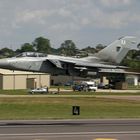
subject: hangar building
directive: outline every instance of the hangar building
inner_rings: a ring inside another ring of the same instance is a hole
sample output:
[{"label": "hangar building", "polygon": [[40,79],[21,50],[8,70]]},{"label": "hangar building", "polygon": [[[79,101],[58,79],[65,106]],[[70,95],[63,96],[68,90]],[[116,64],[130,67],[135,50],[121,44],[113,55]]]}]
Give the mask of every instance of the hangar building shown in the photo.
[{"label": "hangar building", "polygon": [[50,75],[43,73],[28,72],[24,71],[15,71],[3,69],[0,69],[0,89],[5,89],[3,90],[12,89],[26,89],[42,87],[50,87]]},{"label": "hangar building", "polygon": [[[115,86],[116,84],[116,88],[121,89],[124,87],[126,88],[127,85],[128,85],[132,86],[130,85],[139,86],[140,84],[140,73],[138,72],[124,71],[126,70],[120,69],[101,69],[97,75],[95,75],[95,77],[84,78],[80,77],[70,76],[51,76],[51,85],[64,85],[72,82],[73,81],[87,81],[92,79],[93,80],[97,83],[97,84],[102,83],[105,85],[106,85],[112,82]],[[124,86],[125,84],[126,86]]]}]

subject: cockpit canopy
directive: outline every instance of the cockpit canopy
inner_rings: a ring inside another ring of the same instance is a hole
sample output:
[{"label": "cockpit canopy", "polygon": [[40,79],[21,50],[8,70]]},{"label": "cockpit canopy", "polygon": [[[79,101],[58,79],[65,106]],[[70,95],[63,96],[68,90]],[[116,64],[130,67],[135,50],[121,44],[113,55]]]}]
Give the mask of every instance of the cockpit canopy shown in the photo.
[{"label": "cockpit canopy", "polygon": [[47,54],[34,52],[24,52],[22,53],[17,55],[16,57],[47,57]]}]

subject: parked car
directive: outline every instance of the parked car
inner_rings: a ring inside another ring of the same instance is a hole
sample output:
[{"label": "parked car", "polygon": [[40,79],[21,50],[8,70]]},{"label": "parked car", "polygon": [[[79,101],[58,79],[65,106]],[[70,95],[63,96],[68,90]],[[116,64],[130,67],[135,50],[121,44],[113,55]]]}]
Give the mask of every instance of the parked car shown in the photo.
[{"label": "parked car", "polygon": [[75,85],[72,87],[73,91],[82,91],[83,90],[83,86],[81,85]]},{"label": "parked car", "polygon": [[48,88],[47,87],[45,88],[38,88],[29,90],[30,95],[31,94],[38,93],[43,93],[41,94],[46,93],[48,93]]},{"label": "parked car", "polygon": [[99,83],[98,86],[99,89],[104,89],[105,87],[106,86],[102,83]]},{"label": "parked car", "polygon": [[64,86],[72,86],[73,85],[73,81],[69,81],[65,83],[64,82]]},{"label": "parked car", "polygon": [[103,83],[99,83],[101,84],[98,84],[98,88],[101,89],[115,89],[115,85],[111,84],[108,84],[104,85]]},{"label": "parked car", "polygon": [[60,86],[64,85],[60,82],[58,82],[53,85],[55,86]]},{"label": "parked car", "polygon": [[104,89],[115,89],[115,85],[111,84],[108,84],[104,86]]}]

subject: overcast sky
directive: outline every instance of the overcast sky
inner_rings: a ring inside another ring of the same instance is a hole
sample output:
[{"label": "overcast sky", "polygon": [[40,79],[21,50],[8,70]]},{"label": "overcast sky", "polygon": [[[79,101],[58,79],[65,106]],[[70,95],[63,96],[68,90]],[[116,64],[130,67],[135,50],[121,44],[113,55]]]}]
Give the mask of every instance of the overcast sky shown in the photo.
[{"label": "overcast sky", "polygon": [[40,36],[50,39],[52,47],[58,48],[63,41],[68,39],[73,40],[78,48],[83,48],[89,46],[95,46],[100,43],[107,45],[119,37],[127,35],[131,35],[140,37],[140,0],[0,0],[0,48],[5,47],[10,47],[13,49],[20,47],[20,45],[26,42],[30,43],[36,38]]}]

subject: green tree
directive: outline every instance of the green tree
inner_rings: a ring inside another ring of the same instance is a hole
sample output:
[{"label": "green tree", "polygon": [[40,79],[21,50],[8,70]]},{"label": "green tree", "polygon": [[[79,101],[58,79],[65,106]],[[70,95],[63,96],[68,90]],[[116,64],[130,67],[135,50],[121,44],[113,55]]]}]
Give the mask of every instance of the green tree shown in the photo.
[{"label": "green tree", "polygon": [[35,50],[32,44],[28,43],[24,43],[21,47],[21,50],[19,51],[24,52],[34,52]]},{"label": "green tree", "polygon": [[127,59],[125,59],[122,61],[122,65],[124,65],[133,69],[140,69],[140,61]]},{"label": "green tree", "polygon": [[121,63],[121,64],[129,67],[133,69],[140,69],[140,62],[138,58],[139,55],[140,57],[140,51],[135,50],[131,50],[131,52],[130,50],[124,59]]},{"label": "green tree", "polygon": [[12,57],[15,55],[15,52],[11,49],[5,47],[6,48],[2,48],[0,51],[0,56],[1,58]]},{"label": "green tree", "polygon": [[91,53],[93,54],[97,52],[98,51],[94,48],[89,46],[87,47],[82,49],[82,51],[83,51],[88,54]]},{"label": "green tree", "polygon": [[96,45],[96,50],[99,51],[105,48],[107,46],[101,45],[103,44],[100,44]]},{"label": "green tree", "polygon": [[67,56],[72,56],[76,55],[77,49],[75,43],[71,40],[68,40],[64,41],[64,43],[62,43],[59,49],[62,55],[63,54]]},{"label": "green tree", "polygon": [[35,39],[33,43],[33,45],[36,51],[39,52],[46,53],[50,53],[51,49],[50,40],[42,37],[39,37]]}]

